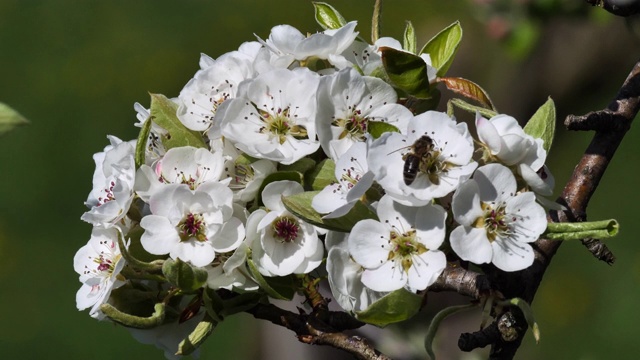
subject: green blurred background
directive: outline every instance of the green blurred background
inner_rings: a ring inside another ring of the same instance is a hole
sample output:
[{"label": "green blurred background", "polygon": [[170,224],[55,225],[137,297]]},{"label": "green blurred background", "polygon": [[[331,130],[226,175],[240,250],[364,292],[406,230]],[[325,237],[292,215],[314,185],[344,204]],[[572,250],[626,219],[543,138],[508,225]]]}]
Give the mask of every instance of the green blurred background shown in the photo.
[{"label": "green blurred background", "polygon": [[[148,91],[175,97],[197,69],[200,52],[216,57],[254,39],[254,33],[266,39],[272,26],[286,23],[308,32],[318,31],[310,1],[295,0],[249,1],[168,1],[164,0],[108,1],[40,1],[0,0],[0,100],[20,111],[32,124],[0,137],[0,359],[59,359],[163,359],[161,351],[134,341],[126,330],[105,322],[99,323],[75,308],[75,293],[80,286],[72,266],[73,255],[89,238],[91,226],[80,221],[94,168],[92,156],[107,144],[107,133],[127,140],[136,137],[134,101],[149,106]],[[500,110],[524,121],[550,96],[556,101],[559,118],[605,107],[640,55],[640,43],[631,24],[577,0],[499,1],[459,1],[393,0],[384,4],[382,35],[401,38],[405,20],[413,20],[421,44],[451,22],[460,20],[465,32],[460,52],[448,75],[470,78],[487,89]],[[538,346],[529,335],[517,357],[521,359],[636,359],[640,353],[637,331],[640,288],[640,247],[635,243],[640,224],[637,220],[640,135],[633,128],[618,152],[588,209],[589,219],[618,218],[623,228],[620,236],[608,243],[618,258],[613,268],[597,261],[578,243],[564,244],[549,269],[533,306],[543,335]],[[202,359],[243,359],[266,358],[262,329],[273,329],[244,314],[225,321],[203,347]],[[558,194],[592,135],[567,132],[560,126],[548,163],[556,177]],[[442,359],[479,358],[453,351],[460,331],[477,331],[477,317],[468,322],[463,315],[448,320],[436,344]],[[331,1],[348,20],[358,20],[360,33],[369,38],[372,1]],[[285,332],[290,350],[308,346],[299,344],[292,333]],[[437,311],[435,303],[425,311]]]}]

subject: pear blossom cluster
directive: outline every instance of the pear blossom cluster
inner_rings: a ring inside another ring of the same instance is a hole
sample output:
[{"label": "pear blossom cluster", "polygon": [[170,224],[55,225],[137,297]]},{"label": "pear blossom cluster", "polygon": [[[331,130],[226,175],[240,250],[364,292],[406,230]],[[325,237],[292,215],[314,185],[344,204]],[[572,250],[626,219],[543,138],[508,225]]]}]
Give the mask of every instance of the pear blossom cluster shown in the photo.
[{"label": "pear blossom cluster", "polygon": [[[202,55],[199,69],[178,95],[162,105],[173,110],[180,130],[165,128],[153,120],[158,117],[153,102],[149,108],[135,104],[139,128],[151,121],[147,137],[126,142],[109,135],[109,145],[94,156],[96,168],[83,220],[93,225],[90,241],[76,253],[73,264],[82,285],[75,298],[79,310],[90,308],[90,316],[108,320],[102,309],[120,302],[128,289],[173,297],[181,284],[159,281],[166,274],[137,268],[137,262],[160,266],[171,258],[206,274],[206,279],[195,292],[199,296],[209,290],[239,294],[269,292],[266,285],[279,277],[326,276],[335,300],[348,312],[358,313],[393,291],[403,289],[413,293],[424,291],[436,281],[450,261],[490,264],[505,272],[525,269],[533,263],[532,243],[546,230],[545,199],[553,190],[553,178],[545,164],[546,154],[542,141],[525,133],[515,118],[502,114],[488,118],[476,115],[475,132],[451,115],[432,110],[416,114],[402,104],[398,90],[384,78],[372,76],[383,68],[381,46],[404,51],[399,41],[383,37],[371,45],[359,40],[355,21],[338,28],[307,35],[288,25],[275,26],[267,38],[248,42],[216,59]],[[167,318],[160,328],[135,330],[135,337],[151,343],[157,331],[155,344],[171,358],[187,324],[198,323]],[[330,223],[361,211],[370,215],[356,220],[349,229],[336,230]],[[437,71],[428,54],[421,54],[429,82],[435,86]],[[308,199],[304,213],[290,207],[286,200],[304,196]],[[174,143],[184,131],[198,138],[197,142]],[[324,169],[328,182],[308,180]],[[382,124],[391,130],[375,135],[371,129]],[[205,313],[201,310],[194,312],[199,319]]]}]

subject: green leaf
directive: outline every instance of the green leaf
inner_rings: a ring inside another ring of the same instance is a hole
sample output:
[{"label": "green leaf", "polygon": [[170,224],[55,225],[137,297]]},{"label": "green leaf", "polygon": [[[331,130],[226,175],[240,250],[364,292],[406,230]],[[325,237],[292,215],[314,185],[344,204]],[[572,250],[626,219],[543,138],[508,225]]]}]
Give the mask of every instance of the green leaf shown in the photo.
[{"label": "green leaf", "polygon": [[187,338],[180,342],[178,349],[175,355],[185,356],[190,354],[194,352],[207,338],[211,334],[215,328],[217,326],[218,322],[205,316],[203,320],[199,322],[195,329],[189,334]]},{"label": "green leaf", "polygon": [[406,24],[403,39],[403,48],[404,50],[413,54],[416,54],[417,50],[417,39],[413,25],[410,21],[406,21]]},{"label": "green leaf", "polygon": [[315,167],[316,163],[314,160],[307,157],[304,157],[290,165],[280,165],[278,170],[282,172],[297,172],[301,174],[304,174]]},{"label": "green leaf", "polygon": [[379,138],[383,133],[388,132],[400,132],[398,128],[393,125],[386,122],[378,121],[368,121],[367,128],[367,132],[375,139]]},{"label": "green leaf", "polygon": [[291,300],[295,294],[295,290],[292,276],[269,278],[269,282],[260,272],[252,259],[247,259],[247,263],[252,276],[267,295],[273,298],[281,300]]},{"label": "green leaf", "polygon": [[547,230],[542,236],[551,240],[576,240],[590,238],[603,239],[613,237],[617,235],[619,231],[619,223],[614,219],[606,220],[588,222],[579,222],[569,223],[565,222],[559,223],[555,223],[551,222],[547,224]]},{"label": "green leaf", "polygon": [[167,150],[176,147],[187,146],[191,146],[204,149],[206,145],[201,134],[187,128],[181,123],[176,114],[178,106],[168,98],[161,94],[151,94],[150,119],[168,132],[166,135],[162,135],[161,139],[163,144]]},{"label": "green leaf", "polygon": [[378,220],[377,215],[361,201],[356,202],[353,208],[345,215],[341,217],[332,219],[323,219],[321,214],[315,211],[311,205],[313,197],[321,191],[309,191],[281,198],[284,205],[292,214],[304,221],[316,226],[335,231],[346,232],[350,232],[354,225],[359,221],[365,219],[373,219]]},{"label": "green leaf", "polygon": [[420,54],[426,53],[430,55],[432,64],[437,70],[437,76],[444,76],[448,70],[452,63],[459,46],[463,33],[459,21],[456,21],[432,38],[423,48],[420,52]]},{"label": "green leaf", "polygon": [[223,319],[222,314],[224,310],[224,301],[215,290],[205,287],[203,293],[203,304],[208,316],[217,321],[222,321]]},{"label": "green leaf", "polygon": [[0,135],[12,130],[18,126],[24,125],[29,123],[29,121],[16,111],[4,103],[0,103]]},{"label": "green leaf", "polygon": [[137,169],[146,162],[146,146],[152,125],[152,122],[150,118],[147,118],[143,124],[141,129],[136,143],[135,156],[135,165],[136,169]]},{"label": "green leaf", "polygon": [[337,29],[342,27],[347,24],[345,19],[335,8],[328,4],[323,2],[312,2],[315,10],[315,18],[319,25],[326,30],[327,29]]},{"label": "green leaf", "polygon": [[552,99],[548,97],[548,100],[541,106],[527,123],[524,128],[525,133],[535,138],[539,138],[543,140],[543,147],[548,153],[551,147],[555,133],[556,115],[555,105]]},{"label": "green leaf", "polygon": [[418,312],[422,303],[422,297],[415,294],[404,289],[399,289],[388,294],[372,304],[365,310],[361,312],[356,312],[356,318],[361,321],[378,326],[385,326],[392,323],[403,321],[412,317]]},{"label": "green leaf", "polygon": [[195,267],[179,259],[175,260],[171,259],[166,259],[162,267],[162,271],[168,281],[179,288],[184,292],[192,292],[202,287],[206,282],[208,274],[204,268]]},{"label": "green leaf", "polygon": [[429,360],[435,360],[435,354],[432,347],[435,336],[441,322],[447,317],[455,313],[466,310],[470,309],[477,306],[474,304],[469,304],[467,305],[460,305],[447,307],[436,314],[429,325],[425,339],[425,347]]},{"label": "green leaf", "polygon": [[430,91],[428,97],[419,99],[411,96],[407,97],[405,105],[412,113],[416,114],[420,114],[430,110],[436,110],[439,104],[441,96],[440,92],[437,88],[433,87]]},{"label": "green leaf", "polygon": [[466,79],[457,77],[443,77],[438,79],[438,82],[443,82],[448,89],[456,93],[478,102],[484,107],[491,110],[496,110],[491,100],[485,90],[481,88],[478,84]]},{"label": "green leaf", "polygon": [[335,164],[333,160],[329,159],[325,159],[318,164],[313,171],[305,178],[305,182],[307,186],[307,188],[311,188],[313,190],[322,190],[327,186],[338,181],[335,177]]},{"label": "green leaf", "polygon": [[264,295],[256,292],[250,292],[236,295],[230,299],[224,301],[224,308],[223,315],[228,316],[238,313],[243,312],[254,307],[256,305],[261,301]]},{"label": "green leaf", "polygon": [[379,50],[382,55],[382,62],[388,77],[393,84],[410,95],[419,98],[424,98],[429,97],[430,84],[427,74],[426,64],[422,58],[416,55],[403,51],[387,47],[380,47]]}]

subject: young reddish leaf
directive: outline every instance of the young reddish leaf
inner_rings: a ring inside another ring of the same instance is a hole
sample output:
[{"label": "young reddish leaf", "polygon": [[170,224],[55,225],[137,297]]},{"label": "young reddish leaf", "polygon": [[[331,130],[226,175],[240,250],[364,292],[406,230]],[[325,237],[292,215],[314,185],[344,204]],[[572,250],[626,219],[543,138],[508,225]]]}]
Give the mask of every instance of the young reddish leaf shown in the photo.
[{"label": "young reddish leaf", "polygon": [[439,78],[438,81],[444,83],[447,88],[452,91],[463,96],[478,102],[488,109],[495,110],[495,108],[489,96],[484,89],[483,89],[477,84],[467,79],[456,77],[445,77],[443,78]]}]

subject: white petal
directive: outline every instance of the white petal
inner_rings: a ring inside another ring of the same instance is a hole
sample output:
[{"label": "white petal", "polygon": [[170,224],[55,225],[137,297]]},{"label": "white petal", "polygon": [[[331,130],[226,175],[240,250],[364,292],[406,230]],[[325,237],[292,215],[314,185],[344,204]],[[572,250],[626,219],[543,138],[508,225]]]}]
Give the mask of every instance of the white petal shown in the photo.
[{"label": "white petal", "polygon": [[209,240],[213,249],[217,252],[228,252],[237,248],[241,244],[245,237],[245,229],[242,223],[239,219],[232,217],[222,225],[222,227],[219,232],[215,234],[215,238]]},{"label": "white petal", "polygon": [[282,202],[282,197],[293,195],[303,192],[304,190],[300,183],[292,181],[277,181],[267,184],[263,190],[262,195],[262,200],[265,206],[272,211],[280,212],[286,210]]},{"label": "white petal", "polygon": [[434,250],[440,247],[444,240],[445,236],[445,226],[446,212],[441,206],[428,204],[428,205],[418,208],[417,210],[414,227],[416,228],[416,233],[419,242],[423,244],[430,250]]},{"label": "white petal", "polygon": [[446,266],[446,257],[444,253],[436,250],[431,252],[431,250],[417,256],[413,256],[413,263],[408,272],[408,279],[407,286],[414,292],[426,289],[427,287],[435,282]]},{"label": "white petal", "polygon": [[299,267],[292,272],[295,274],[306,274],[316,269],[322,262],[324,254],[324,250],[323,245],[321,241],[315,241],[315,248],[312,255],[306,257],[304,261],[298,266]]},{"label": "white petal", "polygon": [[478,113],[476,113],[476,125],[478,136],[480,141],[486,145],[487,145],[493,155],[494,155],[500,152],[502,144],[501,138],[497,130],[492,122],[488,120],[483,117]]},{"label": "white petal", "polygon": [[401,288],[408,282],[408,275],[402,270],[402,266],[391,261],[387,261],[381,266],[376,269],[368,269],[363,272],[361,280],[364,285],[375,291],[393,291]]},{"label": "white petal", "polygon": [[386,262],[389,254],[389,228],[376,220],[366,219],[356,223],[351,232],[348,239],[348,248],[354,260],[365,268],[376,268]]},{"label": "white petal", "polygon": [[162,255],[170,253],[175,246],[180,243],[181,240],[175,227],[171,224],[167,218],[155,215],[148,215],[141,219],[140,226],[146,230],[142,235],[140,240],[144,249],[151,254],[158,255]]},{"label": "white petal", "polygon": [[492,243],[493,251],[492,263],[501,270],[510,272],[522,270],[533,264],[534,258],[534,253],[532,248],[529,244],[515,241],[508,239],[497,239]]},{"label": "white petal", "polygon": [[511,238],[521,242],[533,242],[547,229],[547,222],[546,213],[543,207],[537,203],[533,192],[525,192],[517,195],[506,202],[506,212],[507,216],[513,218],[511,223],[513,234]]},{"label": "white petal", "polygon": [[170,254],[173,259],[179,259],[189,262],[195,266],[202,267],[210,264],[214,259],[216,255],[215,251],[211,246],[209,242],[203,242],[195,240],[190,240],[188,241],[184,241],[174,246]]},{"label": "white petal", "polygon": [[409,229],[415,227],[417,208],[400,204],[400,203],[394,201],[392,197],[388,196],[383,196],[378,203],[377,212],[380,222],[384,223],[387,226],[396,230],[397,231],[402,231],[402,229]]},{"label": "white petal", "polygon": [[463,260],[472,262],[476,264],[481,264],[490,262],[492,258],[492,247],[484,228],[477,228],[471,227],[459,226],[450,233],[450,241],[451,247],[459,257]]},{"label": "white petal", "polygon": [[478,218],[483,216],[483,211],[481,206],[480,191],[477,182],[474,180],[469,180],[460,185],[460,186],[453,195],[452,202],[452,208],[455,219],[460,225],[471,226]]},{"label": "white petal", "polygon": [[485,202],[498,201],[502,201],[511,196],[515,195],[517,183],[514,176],[508,168],[500,164],[493,163],[478,168],[472,177],[477,183],[479,188],[481,200]]}]

